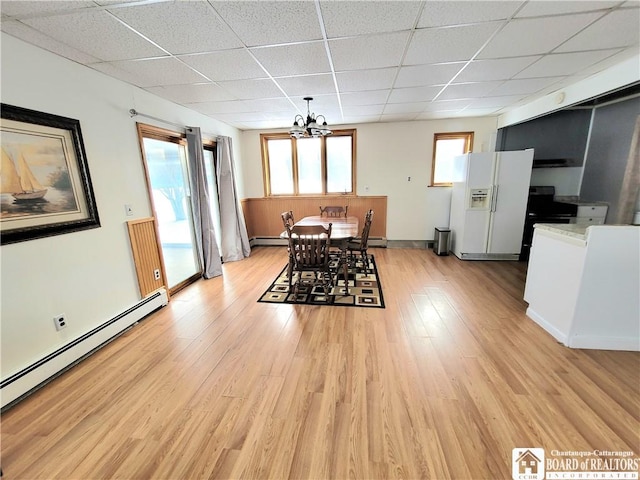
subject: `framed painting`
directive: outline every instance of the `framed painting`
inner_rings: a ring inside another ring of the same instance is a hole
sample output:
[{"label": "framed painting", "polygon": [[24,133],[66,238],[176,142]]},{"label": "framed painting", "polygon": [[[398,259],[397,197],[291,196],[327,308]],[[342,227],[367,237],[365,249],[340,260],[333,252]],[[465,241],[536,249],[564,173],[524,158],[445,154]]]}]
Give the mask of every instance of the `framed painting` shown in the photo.
[{"label": "framed painting", "polygon": [[100,227],[99,219],[89,172],[79,121],[73,119],[14,106],[0,104],[0,133],[1,153],[0,178],[0,244],[7,244]]}]

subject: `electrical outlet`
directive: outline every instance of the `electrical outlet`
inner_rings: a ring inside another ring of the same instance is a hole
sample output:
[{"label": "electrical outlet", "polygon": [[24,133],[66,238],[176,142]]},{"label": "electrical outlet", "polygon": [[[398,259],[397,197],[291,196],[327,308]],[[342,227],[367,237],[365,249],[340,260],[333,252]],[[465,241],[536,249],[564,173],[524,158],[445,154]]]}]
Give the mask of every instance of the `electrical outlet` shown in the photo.
[{"label": "electrical outlet", "polygon": [[66,316],[63,314],[54,317],[53,319],[56,330],[59,331],[67,327],[66,319]]},{"label": "electrical outlet", "polygon": [[153,273],[154,273],[154,279],[156,280],[160,280],[160,271],[159,269],[155,269]]}]

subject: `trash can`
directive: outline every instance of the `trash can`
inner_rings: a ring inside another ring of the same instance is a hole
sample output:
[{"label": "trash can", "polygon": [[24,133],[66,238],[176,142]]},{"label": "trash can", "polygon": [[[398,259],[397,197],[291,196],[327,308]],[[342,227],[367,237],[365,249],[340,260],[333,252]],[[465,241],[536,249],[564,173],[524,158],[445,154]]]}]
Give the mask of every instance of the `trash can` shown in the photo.
[{"label": "trash can", "polygon": [[446,228],[440,228],[436,227],[434,234],[434,244],[433,249],[436,254],[441,256],[448,255],[449,249],[449,243],[450,229]]}]

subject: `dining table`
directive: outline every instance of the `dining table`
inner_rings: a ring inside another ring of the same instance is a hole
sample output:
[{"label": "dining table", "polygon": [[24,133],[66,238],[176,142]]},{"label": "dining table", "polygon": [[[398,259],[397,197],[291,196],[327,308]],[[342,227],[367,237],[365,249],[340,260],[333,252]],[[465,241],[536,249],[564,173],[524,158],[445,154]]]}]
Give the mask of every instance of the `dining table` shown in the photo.
[{"label": "dining table", "polygon": [[[340,252],[340,257],[338,267],[336,273],[336,285],[341,267],[342,268],[345,285],[345,294],[349,295],[348,276],[348,242],[359,235],[359,221],[358,217],[351,216],[343,217],[332,217],[316,215],[304,217],[295,223],[293,227],[298,226],[321,225],[327,229],[330,223],[332,227],[330,240],[331,244],[339,248]],[[279,236],[282,238],[289,238],[286,230]]]}]

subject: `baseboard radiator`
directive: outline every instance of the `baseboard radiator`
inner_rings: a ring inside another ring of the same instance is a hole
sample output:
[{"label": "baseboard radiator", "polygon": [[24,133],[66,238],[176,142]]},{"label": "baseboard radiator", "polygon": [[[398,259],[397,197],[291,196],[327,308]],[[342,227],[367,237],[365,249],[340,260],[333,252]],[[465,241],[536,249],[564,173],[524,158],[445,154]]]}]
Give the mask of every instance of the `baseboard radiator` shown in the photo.
[{"label": "baseboard radiator", "polygon": [[63,373],[117,337],[133,325],[149,314],[168,303],[167,291],[163,288],[153,293],[125,311],[21,370],[0,381],[0,390],[1,406],[3,410],[12,406],[47,383]]}]

